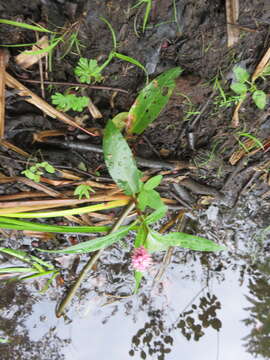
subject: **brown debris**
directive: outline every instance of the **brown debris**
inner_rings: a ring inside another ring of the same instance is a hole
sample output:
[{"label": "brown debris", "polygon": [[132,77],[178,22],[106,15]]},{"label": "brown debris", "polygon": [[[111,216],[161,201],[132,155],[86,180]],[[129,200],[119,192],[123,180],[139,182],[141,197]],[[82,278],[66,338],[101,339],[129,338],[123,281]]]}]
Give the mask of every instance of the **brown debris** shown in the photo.
[{"label": "brown debris", "polygon": [[226,8],[227,28],[227,34],[228,38],[227,39],[227,43],[228,47],[231,47],[235,45],[238,41],[240,32],[238,26],[234,26],[238,24],[237,23],[239,15],[239,0],[226,0]]},{"label": "brown debris", "polygon": [[48,55],[48,51],[40,54],[32,54],[29,52],[34,52],[39,50],[46,49],[49,45],[48,36],[45,35],[39,39],[35,45],[34,44],[31,51],[28,50],[21,53],[15,57],[15,61],[21,68],[26,69],[27,69],[38,62],[39,62],[39,60]]}]

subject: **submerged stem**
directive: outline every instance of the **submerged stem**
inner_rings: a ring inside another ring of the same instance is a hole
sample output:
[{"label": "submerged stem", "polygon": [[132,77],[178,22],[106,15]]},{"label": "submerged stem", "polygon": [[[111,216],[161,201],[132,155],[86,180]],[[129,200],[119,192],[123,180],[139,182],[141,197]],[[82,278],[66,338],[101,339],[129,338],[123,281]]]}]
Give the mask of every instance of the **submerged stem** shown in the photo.
[{"label": "submerged stem", "polygon": [[[87,274],[92,268],[101,255],[104,250],[105,249],[101,249],[92,257],[91,257],[81,272],[79,276],[69,291],[66,296],[62,301],[56,311],[56,316],[60,318],[63,314],[66,308],[70,303],[74,296],[77,290],[81,284],[83,280]],[[128,215],[131,212],[135,205],[132,201],[126,208],[121,215],[109,233],[110,234],[117,231]]]}]

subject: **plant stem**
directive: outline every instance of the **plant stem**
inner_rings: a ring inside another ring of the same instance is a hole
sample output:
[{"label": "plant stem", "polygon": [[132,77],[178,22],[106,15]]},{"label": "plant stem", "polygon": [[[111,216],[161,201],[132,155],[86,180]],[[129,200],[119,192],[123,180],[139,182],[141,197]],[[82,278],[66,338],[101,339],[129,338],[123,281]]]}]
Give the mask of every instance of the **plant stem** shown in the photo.
[{"label": "plant stem", "polygon": [[[79,276],[67,294],[65,298],[64,298],[56,311],[56,316],[60,318],[63,314],[66,308],[70,303],[79,287],[87,274],[92,268],[101,255],[103,253],[104,249],[100,249],[93,257],[91,257],[81,272]],[[117,231],[128,215],[131,212],[135,205],[132,201],[126,208],[121,215],[113,227],[109,232],[110,234]]]}]

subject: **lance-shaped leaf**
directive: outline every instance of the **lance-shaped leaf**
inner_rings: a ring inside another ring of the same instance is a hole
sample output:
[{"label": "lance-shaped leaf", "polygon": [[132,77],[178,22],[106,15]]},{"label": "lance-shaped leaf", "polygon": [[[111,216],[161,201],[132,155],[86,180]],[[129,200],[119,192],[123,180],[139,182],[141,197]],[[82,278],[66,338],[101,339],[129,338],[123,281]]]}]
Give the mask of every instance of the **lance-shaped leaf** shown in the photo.
[{"label": "lance-shaped leaf", "polygon": [[100,237],[80,243],[76,245],[71,246],[61,250],[46,250],[38,249],[38,250],[43,252],[58,253],[77,253],[79,254],[92,252],[109,246],[118,241],[122,239],[129,231],[132,227],[133,227],[134,223],[129,226],[125,226],[121,228],[121,230],[112,233],[105,236]]},{"label": "lance-shaped leaf", "polygon": [[156,119],[163,108],[164,108],[173,92],[175,85],[175,79],[180,75],[183,70],[179,67],[168,70],[160,75],[144,88],[141,91],[135,102],[132,106],[129,112],[127,126],[127,132],[131,134],[141,134],[146,128],[146,127]]},{"label": "lance-shaped leaf", "polygon": [[124,191],[126,195],[133,195],[139,192],[140,188],[140,178],[141,174],[137,167],[133,156],[128,144],[125,139],[121,133],[110,119],[105,129],[103,140],[103,149],[105,160],[106,165],[110,174],[112,178],[119,187]]},{"label": "lance-shaped leaf", "polygon": [[[151,230],[151,237],[149,237],[149,243],[147,248],[151,251],[163,250],[170,246],[177,246],[188,249],[199,251],[217,251],[226,250],[226,248],[217,244],[211,240],[193,235],[188,234],[180,232],[172,232],[166,235],[162,235],[159,233]],[[148,237],[147,240],[148,242]]]},{"label": "lance-shaped leaf", "polygon": [[146,217],[145,222],[148,225],[156,222],[165,216],[168,210],[168,207],[164,205],[163,206],[156,210]]},{"label": "lance-shaped leaf", "polygon": [[70,233],[74,233],[105,232],[109,231],[111,227],[107,226],[66,226],[50,225],[31,222],[19,220],[12,218],[4,217],[0,217],[0,228],[7,229],[27,230],[45,232],[49,232]]}]

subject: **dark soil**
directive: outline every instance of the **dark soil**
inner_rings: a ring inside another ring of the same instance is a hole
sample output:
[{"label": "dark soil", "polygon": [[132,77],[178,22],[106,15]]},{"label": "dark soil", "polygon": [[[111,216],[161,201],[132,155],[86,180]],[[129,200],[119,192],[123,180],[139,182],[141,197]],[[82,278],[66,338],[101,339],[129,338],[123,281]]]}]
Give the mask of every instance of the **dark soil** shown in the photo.
[{"label": "dark soil", "polygon": [[[231,165],[229,158],[240,148],[237,133],[242,132],[251,134],[264,143],[270,143],[270,118],[269,105],[263,110],[257,109],[252,101],[246,100],[240,111],[240,123],[238,128],[232,128],[232,117],[234,106],[222,107],[219,91],[214,89],[214,81],[218,79],[226,94],[232,94],[229,88],[233,65],[242,63],[251,74],[270,45],[269,32],[270,10],[268,1],[245,0],[240,2],[240,18],[241,34],[237,45],[228,50],[227,43],[225,1],[185,0],[175,1],[177,12],[177,24],[174,20],[173,2],[168,0],[152,0],[153,6],[147,29],[143,35],[140,30],[143,17],[143,9],[131,8],[137,1],[127,0],[82,0],[75,1],[57,0],[42,0],[8,1],[0,0],[0,17],[17,21],[38,23],[51,29],[67,29],[79,20],[78,37],[82,45],[80,55],[103,62],[112,48],[111,34],[105,23],[100,20],[101,15],[110,22],[116,33],[118,45],[118,52],[136,59],[146,66],[152,79],[165,70],[177,66],[183,68],[183,74],[177,79],[174,93],[165,109],[141,136],[131,139],[132,148],[136,156],[159,161],[186,161],[191,165],[189,169],[167,174],[167,178],[185,175],[196,184],[187,186],[189,199],[193,199],[200,208],[197,220],[190,221],[188,230],[201,232],[216,238],[237,218],[240,204],[244,214],[248,217],[248,210],[254,206],[254,223],[260,230],[268,225],[269,207],[267,203],[269,196],[269,146]],[[70,169],[92,179],[97,177],[97,169],[102,177],[108,178],[102,155],[95,152],[60,148],[63,142],[79,142],[85,144],[101,144],[101,136],[90,136],[59,121],[45,116],[35,107],[11,92],[6,99],[5,139],[40,160],[44,159],[56,167]],[[120,112],[128,111],[145,82],[145,76],[141,69],[129,63],[115,59],[104,71],[104,79],[101,85],[127,90],[127,93],[98,89],[85,90],[103,115],[101,119],[95,119],[85,111],[83,125],[99,134],[108,120]],[[53,338],[49,333],[37,342],[28,342],[32,350],[27,349],[28,336],[23,330],[12,346],[2,345],[12,353],[4,355],[3,359],[70,359],[69,355],[61,355],[55,349],[66,344],[63,336]],[[53,67],[48,80],[55,82],[77,82],[72,70],[80,57],[74,49],[67,56],[61,58],[67,46],[63,44],[54,51]],[[104,265],[112,264],[110,271],[127,272],[127,254],[121,255],[115,250],[116,254],[111,253],[109,259],[102,259],[100,281],[107,281],[106,293],[110,293],[110,288],[124,294],[127,288],[114,286],[124,282],[124,277],[104,273]],[[1,144],[0,149],[0,176],[18,176],[27,165],[27,159]],[[22,48],[9,48],[10,56],[8,71],[36,94],[41,95],[40,86],[28,80],[39,80],[39,69],[37,65],[26,71],[19,68],[13,59]],[[30,43],[35,41],[34,32],[0,24],[0,44]],[[23,320],[36,299],[27,303],[27,308],[22,308],[17,293],[26,298],[24,286],[20,285],[7,287],[1,286],[4,299],[0,306],[8,313],[7,301],[20,306]],[[3,246],[33,251],[32,237],[26,239],[17,234],[5,232],[3,236]],[[65,130],[65,136],[53,138],[53,144],[33,142],[33,135],[40,130]],[[17,183],[0,183],[0,195],[6,195],[30,190],[28,186]],[[161,314],[152,312],[149,329],[165,326],[163,344],[171,345],[171,326],[156,325]],[[185,313],[185,319],[178,323],[179,328],[187,326],[182,332],[189,341],[187,333],[193,332],[198,339],[205,324],[194,330]],[[219,209],[222,219],[221,223],[211,227],[208,220],[198,221],[209,211],[215,211],[215,207]],[[0,329],[12,337],[14,322],[21,318],[17,313],[10,323],[5,315],[1,318]],[[50,95],[55,92],[64,92],[69,86],[55,85],[51,88],[46,86],[46,100],[51,104]],[[145,328],[133,341],[130,357],[137,351],[136,342],[142,335],[151,333]],[[269,104],[269,80],[259,81],[257,86],[267,92]],[[212,328],[219,331],[219,324],[215,317],[216,308],[212,308]],[[50,347],[51,357],[42,356],[38,346]],[[131,314],[136,304],[127,302],[122,311]],[[256,265],[248,263],[244,265],[256,279]],[[219,306],[214,298],[209,295],[204,306]],[[151,340],[145,337],[142,341],[151,356]],[[222,262],[215,258],[208,260],[202,257],[199,262],[216,263],[218,267]],[[50,296],[58,299],[65,290],[58,288]],[[165,348],[160,350],[158,359],[163,359],[169,351]],[[165,194],[172,196],[171,189],[164,183]],[[63,243],[66,239],[57,237],[51,241]],[[250,224],[244,235],[255,231]],[[26,355],[14,354],[21,347]],[[234,236],[224,235],[230,243]],[[84,163],[84,170],[79,172],[80,164]],[[146,353],[141,352],[141,359],[146,358]],[[134,30],[134,26],[138,28],[139,38]],[[203,185],[208,185],[208,192],[204,190]],[[235,222],[232,228],[239,229]],[[148,299],[142,298],[142,305]],[[245,227],[241,222],[240,230]],[[82,356],[79,360],[89,359]],[[70,111],[71,116],[78,115]]]}]

